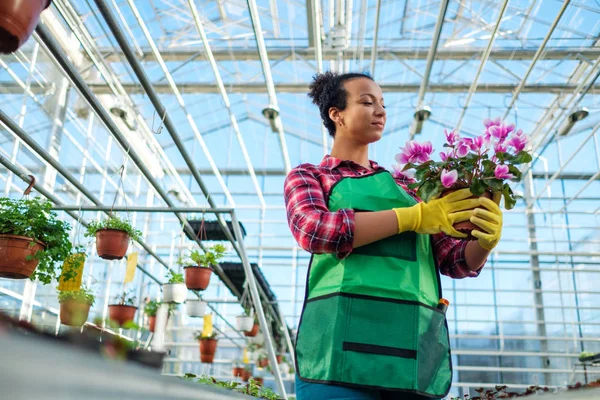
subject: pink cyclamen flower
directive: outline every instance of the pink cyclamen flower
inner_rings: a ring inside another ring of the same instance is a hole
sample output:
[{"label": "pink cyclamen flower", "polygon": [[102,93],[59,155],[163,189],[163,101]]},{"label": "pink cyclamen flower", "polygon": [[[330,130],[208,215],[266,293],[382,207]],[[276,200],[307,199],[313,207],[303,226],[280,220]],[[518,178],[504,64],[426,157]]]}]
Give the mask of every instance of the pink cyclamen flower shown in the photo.
[{"label": "pink cyclamen flower", "polygon": [[429,157],[433,150],[431,142],[425,142],[422,144],[420,144],[415,141],[408,141],[404,148],[400,148],[401,153],[397,154],[395,158],[397,162],[401,164],[414,163],[423,163],[429,161]]},{"label": "pink cyclamen flower", "polygon": [[472,140],[468,138],[462,138],[457,142],[455,150],[455,155],[460,158],[466,156],[468,153],[471,147]]},{"label": "pink cyclamen flower", "polygon": [[450,157],[454,157],[453,151],[454,150],[450,149],[446,152],[441,151],[439,154],[441,161],[445,162]]},{"label": "pink cyclamen flower", "polygon": [[507,151],[507,147],[506,144],[502,143],[496,143],[494,146],[494,152],[497,153],[501,152],[505,152]]},{"label": "pink cyclamen flower", "polygon": [[486,141],[484,136],[479,136],[472,140],[470,147],[470,149],[479,153],[484,146],[486,145]]},{"label": "pink cyclamen flower", "polygon": [[442,170],[441,175],[441,179],[440,177],[443,186],[447,188],[451,187],[455,184],[458,179],[458,174],[456,170],[446,171],[447,170]]},{"label": "pink cyclamen flower", "polygon": [[494,119],[489,119],[485,118],[483,122],[486,129],[486,130],[492,126],[496,126],[501,125],[502,122],[500,117],[498,117]]},{"label": "pink cyclamen flower", "polygon": [[494,174],[497,179],[511,179],[515,176],[513,174],[509,173],[509,167],[506,165],[497,165],[495,169]]},{"label": "pink cyclamen flower", "polygon": [[524,150],[527,145],[529,138],[526,136],[520,128],[516,133],[512,135],[510,139],[506,142],[507,145],[512,147],[514,148],[516,153],[518,153],[523,150]]},{"label": "pink cyclamen flower", "polygon": [[403,171],[402,172],[403,167],[399,165],[392,165],[392,176],[397,179],[406,179],[410,180],[414,179],[415,173],[416,172],[411,170]]},{"label": "pink cyclamen flower", "polygon": [[447,143],[451,146],[453,146],[454,145],[456,141],[460,139],[459,134],[455,131],[457,130],[453,130],[449,132],[445,129],[444,130],[444,131],[446,138]]},{"label": "pink cyclamen flower", "polygon": [[515,124],[499,124],[501,125],[496,125],[490,126],[487,130],[488,133],[493,137],[497,138],[502,143],[515,128]]}]

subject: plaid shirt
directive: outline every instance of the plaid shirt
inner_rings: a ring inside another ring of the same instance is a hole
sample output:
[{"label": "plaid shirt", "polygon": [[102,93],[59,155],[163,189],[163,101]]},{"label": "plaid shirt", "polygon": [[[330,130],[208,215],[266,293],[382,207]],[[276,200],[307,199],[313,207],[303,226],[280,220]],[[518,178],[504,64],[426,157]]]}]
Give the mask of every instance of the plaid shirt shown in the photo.
[{"label": "plaid shirt", "polygon": [[[288,223],[292,233],[301,248],[313,254],[336,253],[340,259],[349,255],[353,248],[353,235],[355,227],[355,212],[351,209],[342,209],[336,212],[329,211],[327,207],[329,193],[333,185],[343,178],[369,175],[370,170],[352,161],[344,161],[327,155],[318,166],[310,164],[302,164],[292,170],[285,179],[284,192]],[[431,236],[435,261],[442,274],[458,279],[478,276],[481,268],[476,271],[470,271],[465,260],[465,248],[468,241],[462,241],[440,233]],[[397,183],[416,200],[420,201],[415,192],[407,188],[407,184],[413,182],[407,177],[394,177]],[[373,170],[380,171],[385,169],[374,162],[369,161]]]}]

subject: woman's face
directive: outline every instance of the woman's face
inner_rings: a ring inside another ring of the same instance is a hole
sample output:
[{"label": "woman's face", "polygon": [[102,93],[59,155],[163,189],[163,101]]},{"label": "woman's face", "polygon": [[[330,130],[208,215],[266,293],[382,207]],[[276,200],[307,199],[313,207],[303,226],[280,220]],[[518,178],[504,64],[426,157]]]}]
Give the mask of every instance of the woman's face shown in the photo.
[{"label": "woman's face", "polygon": [[344,86],[347,92],[347,101],[346,108],[342,111],[335,108],[330,109],[330,116],[336,124],[336,138],[343,137],[361,144],[369,144],[377,141],[382,137],[382,133],[386,122],[386,114],[382,91],[378,84],[367,78],[357,78],[344,82]]}]

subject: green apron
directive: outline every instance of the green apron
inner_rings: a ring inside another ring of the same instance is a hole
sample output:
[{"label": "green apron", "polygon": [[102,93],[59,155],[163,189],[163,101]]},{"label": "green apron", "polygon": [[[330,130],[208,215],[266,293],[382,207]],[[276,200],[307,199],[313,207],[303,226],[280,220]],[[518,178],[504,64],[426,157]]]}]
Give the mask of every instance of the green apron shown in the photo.
[{"label": "green apron", "polygon": [[[429,235],[407,232],[354,249],[348,257],[340,260],[333,254],[314,254],[309,267],[305,299],[296,341],[296,369],[301,380],[310,382],[376,389],[405,391],[436,398],[446,397],[450,389],[452,378],[452,368],[447,324],[443,313],[435,308],[442,293],[439,274],[435,265]],[[386,170],[365,176],[344,178],[333,187],[328,202],[328,210],[352,209],[365,212],[412,206],[417,202],[399,186]]]}]

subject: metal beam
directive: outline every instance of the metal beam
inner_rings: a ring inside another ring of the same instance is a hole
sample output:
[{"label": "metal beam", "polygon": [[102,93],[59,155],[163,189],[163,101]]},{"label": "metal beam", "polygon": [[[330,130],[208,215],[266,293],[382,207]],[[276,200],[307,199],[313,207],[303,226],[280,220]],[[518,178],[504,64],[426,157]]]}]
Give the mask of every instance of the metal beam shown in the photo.
[{"label": "metal beam", "polygon": [[[426,60],[428,53],[428,47],[421,46],[409,48],[383,48],[379,49],[365,48],[364,58],[374,58],[378,60],[392,60],[396,57],[405,60]],[[579,55],[590,59],[594,59],[600,56],[600,48],[596,47],[585,48],[577,47],[566,47],[554,48],[545,48],[544,60],[576,60]],[[213,48],[213,55],[217,61],[231,61],[232,57],[238,61],[256,61],[261,59],[256,48],[231,48],[218,46]],[[435,59],[442,60],[468,60],[480,58],[485,51],[485,47],[468,47],[470,48],[439,49]],[[195,56],[194,62],[207,61],[205,54],[198,54],[197,47],[180,47],[176,49],[166,48],[160,50],[162,58],[167,62],[176,61],[186,61]],[[509,48],[492,50],[489,57],[497,60],[520,61],[533,60],[537,49]],[[278,47],[269,50],[269,54],[272,59],[278,59],[294,53],[304,58],[314,57],[314,47]],[[99,48],[100,53],[104,55],[106,61],[111,62],[122,63],[123,53],[111,48]],[[338,60],[340,51],[336,50],[323,49],[323,60]],[[351,47],[341,52],[344,60],[353,60],[358,49],[357,47]],[[142,59],[146,62],[155,62],[156,59],[149,48],[142,48],[143,55]]]}]

